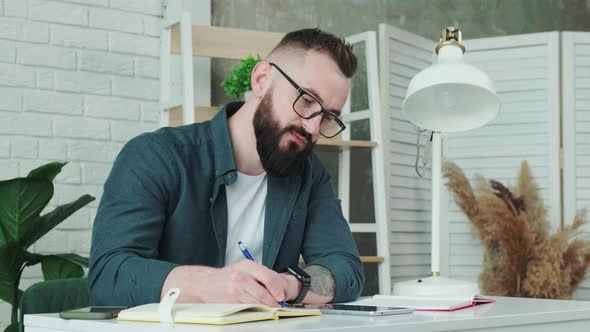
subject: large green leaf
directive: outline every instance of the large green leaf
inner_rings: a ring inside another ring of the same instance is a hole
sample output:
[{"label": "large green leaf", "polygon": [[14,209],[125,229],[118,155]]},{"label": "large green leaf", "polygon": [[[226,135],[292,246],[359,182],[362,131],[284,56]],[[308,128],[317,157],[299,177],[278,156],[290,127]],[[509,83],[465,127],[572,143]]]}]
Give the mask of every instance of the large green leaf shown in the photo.
[{"label": "large green leaf", "polygon": [[[61,206],[44,216],[40,216],[41,211],[46,207],[54,193],[53,180],[61,171],[65,163],[54,162],[44,165],[30,172],[27,178],[18,178],[0,182],[0,299],[13,305],[13,314],[12,323],[16,319],[14,315],[23,293],[18,287],[23,267],[41,263],[45,280],[82,277],[84,273],[83,266],[88,266],[88,259],[74,254],[44,255],[29,253],[26,249],[64,220],[82,207],[95,199],[91,195],[85,195],[70,203]],[[13,324],[4,331],[18,331],[18,326]]]},{"label": "large green leaf", "polygon": [[0,245],[8,243],[10,238],[5,233],[3,223],[1,218],[0,221]]},{"label": "large green leaf", "polygon": [[81,208],[96,199],[89,195],[83,195],[75,201],[67,204],[61,205],[51,212],[41,216],[35,224],[35,227],[30,229],[23,237],[21,243],[26,248],[30,246],[56,226],[71,215]]},{"label": "large green leaf", "polygon": [[52,162],[39,167],[33,170],[28,174],[27,178],[35,178],[46,179],[52,181],[61,171],[61,170],[67,163],[56,162]]},{"label": "large green leaf", "polygon": [[[21,247],[15,242],[11,242],[0,247],[0,299],[1,299],[11,304],[18,303],[18,298],[16,302],[14,298],[16,285],[20,276],[20,271],[27,261],[34,259],[38,255],[29,253]],[[19,293],[23,293],[20,290]]]},{"label": "large green leaf", "polygon": [[45,280],[63,279],[72,278],[76,278],[83,277],[84,273],[82,266],[58,255],[46,255],[41,261],[43,275]]},{"label": "large green leaf", "polygon": [[66,260],[84,267],[88,267],[89,265],[89,258],[85,257],[75,254],[65,253],[67,254],[58,254],[54,255],[57,256],[61,258]]},{"label": "large green leaf", "polygon": [[35,227],[34,223],[39,217],[39,215],[48,203],[53,195],[53,184],[48,179],[30,178],[19,178],[0,182],[0,227],[2,235],[0,238],[0,247],[8,242],[21,240],[23,235]]}]

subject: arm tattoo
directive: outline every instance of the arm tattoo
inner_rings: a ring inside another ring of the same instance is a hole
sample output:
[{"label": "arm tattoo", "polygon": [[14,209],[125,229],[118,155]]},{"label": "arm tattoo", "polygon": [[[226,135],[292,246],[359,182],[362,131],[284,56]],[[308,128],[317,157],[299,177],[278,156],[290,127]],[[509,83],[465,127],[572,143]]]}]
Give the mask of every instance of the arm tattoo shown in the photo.
[{"label": "arm tattoo", "polygon": [[335,289],[335,282],[333,277],[330,271],[322,266],[316,265],[310,265],[306,267],[303,270],[311,276],[311,282],[310,291],[320,295],[329,296],[333,296]]}]

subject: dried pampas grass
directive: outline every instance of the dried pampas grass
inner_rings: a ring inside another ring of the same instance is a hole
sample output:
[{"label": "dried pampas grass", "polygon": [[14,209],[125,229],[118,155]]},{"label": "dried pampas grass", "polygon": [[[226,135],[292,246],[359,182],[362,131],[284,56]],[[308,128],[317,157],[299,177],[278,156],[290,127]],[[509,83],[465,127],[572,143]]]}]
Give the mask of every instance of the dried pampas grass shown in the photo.
[{"label": "dried pampas grass", "polygon": [[590,263],[590,241],[578,237],[581,226],[586,223],[586,211],[579,211],[571,225],[550,236],[546,210],[527,162],[523,161],[516,186],[511,189],[494,180],[489,181],[478,175],[474,181],[475,193],[461,169],[450,161],[443,164],[443,174],[448,179],[447,186],[454,195],[455,201],[468,217],[474,230],[479,236],[484,246],[484,268],[480,276],[482,291],[488,295],[565,299],[570,299],[574,291],[584,279]]}]

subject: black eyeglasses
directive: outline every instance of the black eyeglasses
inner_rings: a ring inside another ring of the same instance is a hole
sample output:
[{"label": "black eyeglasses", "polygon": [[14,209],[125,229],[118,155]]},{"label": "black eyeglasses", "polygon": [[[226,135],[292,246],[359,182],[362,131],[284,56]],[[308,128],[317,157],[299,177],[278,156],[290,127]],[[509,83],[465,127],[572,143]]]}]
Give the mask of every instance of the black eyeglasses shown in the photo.
[{"label": "black eyeglasses", "polygon": [[275,63],[270,63],[270,65],[276,68],[282,75],[288,81],[296,88],[299,93],[299,95],[293,103],[293,109],[301,118],[310,119],[320,115],[322,116],[320,124],[320,134],[327,138],[331,138],[337,135],[345,129],[347,128],[342,121],[335,115],[325,110],[319,101],[312,95],[303,89],[296,83],[279,67]]}]

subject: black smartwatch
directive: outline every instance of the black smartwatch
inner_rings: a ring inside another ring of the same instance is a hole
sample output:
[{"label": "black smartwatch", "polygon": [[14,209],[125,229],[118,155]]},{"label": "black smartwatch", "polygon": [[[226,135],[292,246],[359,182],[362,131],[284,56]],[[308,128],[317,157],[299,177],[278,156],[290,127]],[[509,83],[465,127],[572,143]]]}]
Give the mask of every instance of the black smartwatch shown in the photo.
[{"label": "black smartwatch", "polygon": [[292,275],[300,282],[301,286],[301,290],[296,299],[288,303],[291,303],[297,304],[302,302],[306,295],[309,290],[311,283],[311,277],[304,271],[300,268],[296,266],[289,266],[287,269],[288,273]]}]

